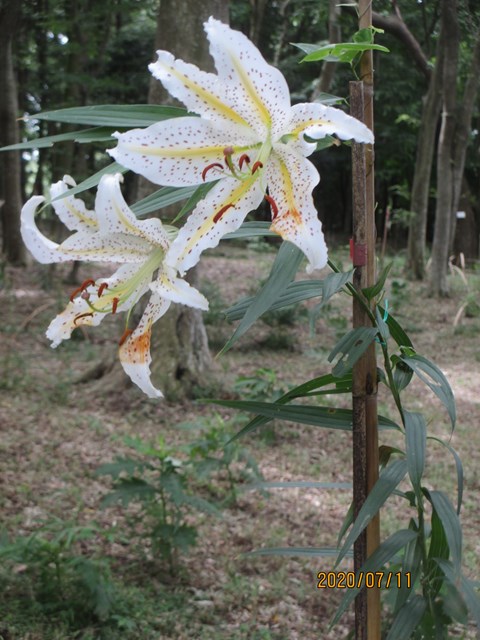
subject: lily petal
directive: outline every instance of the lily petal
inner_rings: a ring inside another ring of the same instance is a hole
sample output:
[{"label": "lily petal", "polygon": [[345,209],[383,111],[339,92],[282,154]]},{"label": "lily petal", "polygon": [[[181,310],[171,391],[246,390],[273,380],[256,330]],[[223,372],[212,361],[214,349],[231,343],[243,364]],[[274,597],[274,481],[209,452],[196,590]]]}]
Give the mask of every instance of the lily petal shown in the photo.
[{"label": "lily petal", "polygon": [[219,78],[225,88],[229,103],[237,113],[239,113],[260,136],[264,137],[267,131],[271,127],[272,138],[275,139],[288,121],[290,108],[290,96],[288,86],[281,72],[267,63],[257,48],[246,36],[211,17],[204,25],[210,44],[210,53],[214,59]]},{"label": "lily petal", "polygon": [[119,347],[119,356],[123,369],[133,382],[147,395],[152,398],[159,398],[163,397],[161,391],[155,388],[150,380],[151,374],[150,368],[151,358],[150,351],[151,329],[153,323],[166,313],[171,303],[171,302],[153,293],[137,327],[124,343]]},{"label": "lily petal", "polygon": [[374,143],[374,136],[370,129],[360,121],[348,115],[339,109],[316,103],[301,103],[292,107],[290,123],[284,133],[299,139],[300,145],[296,150],[305,155],[310,155],[314,149],[311,144],[302,139],[305,134],[314,139],[321,139],[328,135],[334,135],[343,140],[353,139],[361,143]]},{"label": "lily petal", "polygon": [[175,277],[175,269],[165,268],[160,270],[157,280],[153,281],[150,285],[150,289],[155,293],[173,302],[183,304],[195,308],[203,310],[208,310],[208,300],[195,288],[190,285],[186,280]]},{"label": "lily petal", "polygon": [[154,77],[161,81],[166,90],[185,105],[190,112],[200,115],[205,119],[219,121],[230,125],[232,122],[242,127],[246,127],[247,123],[225,100],[224,90],[217,75],[202,71],[196,66],[179,59],[175,59],[173,55],[167,51],[157,50],[158,60],[149,65],[149,69]]},{"label": "lily petal", "polygon": [[177,237],[172,244],[165,257],[165,264],[178,270],[182,274],[197,263],[201,254],[205,249],[217,246],[223,236],[227,233],[236,230],[242,223],[248,213],[258,207],[264,197],[265,185],[261,171],[243,180],[227,177],[214,186],[204,199],[200,201],[179,232]]},{"label": "lily petal", "polygon": [[274,145],[274,150],[266,170],[269,192],[279,210],[274,219],[270,228],[281,235],[283,239],[291,242],[303,251],[309,262],[307,272],[322,268],[326,265],[328,257],[327,249],[322,231],[322,226],[313,202],[312,191],[319,181],[319,175],[313,164],[297,153],[283,145]]},{"label": "lily petal", "polygon": [[213,171],[203,174],[205,168],[212,163],[224,163],[224,149],[233,145],[237,148],[238,154],[250,148],[257,141],[248,132],[235,126],[221,127],[207,120],[194,117],[186,117],[162,121],[143,129],[134,129],[122,134],[114,134],[118,141],[118,146],[108,152],[122,165],[145,177],[156,184],[179,187],[196,185],[206,181],[213,181],[222,176],[221,172]]},{"label": "lily petal", "polygon": [[21,212],[21,224],[20,229],[23,241],[30,252],[37,261],[43,264],[53,263],[53,262],[70,260],[70,257],[62,257],[58,252],[59,245],[49,239],[40,232],[35,222],[35,214],[37,209],[46,199],[42,196],[33,196],[23,206]]},{"label": "lily petal", "polygon": [[73,196],[66,196],[57,200],[54,199],[69,191],[69,187],[75,187],[76,183],[70,176],[65,175],[63,179],[51,185],[50,192],[51,200],[55,200],[51,203],[57,215],[69,230],[76,231],[89,231],[94,232],[98,230],[98,225],[95,212],[88,210],[83,201]]},{"label": "lily petal", "polygon": [[[74,329],[82,325],[87,326],[98,326],[112,309],[112,301],[116,297],[121,300],[122,287],[127,287],[126,283],[133,280],[135,284],[131,288],[130,294],[124,301],[120,301],[116,309],[117,313],[129,310],[148,289],[150,277],[144,277],[135,281],[139,269],[137,265],[122,265],[111,277],[99,279],[94,285],[87,287],[85,291],[89,296],[88,301],[80,296],[76,298],[68,304],[64,311],[59,314],[51,321],[46,333],[47,338],[52,341],[52,347],[56,348],[62,341],[70,338]],[[98,290],[102,284],[106,286],[101,297],[98,297]]]},{"label": "lily petal", "polygon": [[118,172],[116,175],[104,175],[99,184],[95,205],[95,210],[97,214],[100,233],[105,234],[118,234],[123,233],[141,238],[153,245],[158,245],[166,250],[170,244],[168,236],[160,220],[155,218],[144,220],[139,220],[127,205],[121,192],[120,184],[123,180],[123,176]]},{"label": "lily petal", "polygon": [[121,233],[101,234],[102,233],[89,234],[82,232],[76,232],[70,236],[58,247],[56,257],[53,261],[58,262],[73,260],[127,263],[144,263],[151,252],[152,248],[150,244],[142,238]]}]

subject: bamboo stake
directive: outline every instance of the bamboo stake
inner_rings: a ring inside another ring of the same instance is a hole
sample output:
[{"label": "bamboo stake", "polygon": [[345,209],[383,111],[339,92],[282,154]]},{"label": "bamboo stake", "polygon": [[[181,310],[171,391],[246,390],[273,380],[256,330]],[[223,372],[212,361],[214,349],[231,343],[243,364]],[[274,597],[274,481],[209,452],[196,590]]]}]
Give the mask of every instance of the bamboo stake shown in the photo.
[{"label": "bamboo stake", "polygon": [[[378,478],[378,430],[377,407],[377,381],[375,348],[373,344],[356,365],[353,372],[353,414],[354,513],[357,514],[368,494]],[[355,267],[354,285],[359,289],[373,285],[375,281],[374,163],[372,146],[353,144],[352,150],[353,170],[353,263]],[[362,82],[350,82],[351,113],[373,130],[373,69],[371,52],[365,52],[362,58],[360,71]],[[355,607],[355,640],[380,640],[380,591],[374,588],[364,591],[357,597]],[[356,542],[354,552],[354,563],[356,572],[379,545],[380,531],[379,516],[371,521],[363,535]],[[359,0],[359,28],[371,27],[371,0]],[[354,299],[353,308],[353,327],[370,326],[370,320]]]}]

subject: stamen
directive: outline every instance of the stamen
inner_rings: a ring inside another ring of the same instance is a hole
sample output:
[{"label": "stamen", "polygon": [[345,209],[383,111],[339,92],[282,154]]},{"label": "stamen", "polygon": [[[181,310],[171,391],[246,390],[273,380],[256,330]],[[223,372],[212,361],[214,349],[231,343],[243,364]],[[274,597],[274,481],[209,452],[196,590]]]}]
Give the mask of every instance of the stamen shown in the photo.
[{"label": "stamen", "polygon": [[122,346],[133,332],[133,330],[127,328],[121,337],[118,344],[120,345],[118,346]]},{"label": "stamen", "polygon": [[252,175],[259,169],[263,168],[263,163],[259,161],[256,161],[253,166],[251,171]]},{"label": "stamen", "polygon": [[205,181],[208,171],[212,169],[213,168],[217,167],[222,170],[223,170],[223,166],[219,163],[215,162],[216,163],[212,163],[205,167],[202,172],[202,180]]},{"label": "stamen", "polygon": [[74,325],[77,326],[77,321],[85,317],[93,317],[93,313],[89,312],[88,312],[77,315],[74,319]]},{"label": "stamen", "polygon": [[250,164],[250,159],[248,155],[246,154],[242,154],[239,159],[238,163],[240,170],[241,170],[244,163],[248,164],[246,165]]},{"label": "stamen", "polygon": [[116,312],[119,301],[119,299],[118,297],[114,297],[112,301],[112,312],[110,313],[115,314]]},{"label": "stamen", "polygon": [[234,204],[230,203],[221,208],[215,215],[212,222],[216,223],[219,221],[224,214],[229,208],[234,207]]},{"label": "stamen", "polygon": [[235,169],[233,165],[232,158],[234,151],[233,147],[229,146],[229,147],[224,148],[223,152],[226,166],[231,171],[233,175],[236,175]]},{"label": "stamen", "polygon": [[279,212],[278,207],[274,199],[270,196],[266,194],[265,193],[265,198],[270,205],[272,212],[272,220],[275,220]]},{"label": "stamen", "polygon": [[96,282],[92,279],[87,279],[87,280],[83,282],[83,284],[79,287],[71,294],[70,298],[70,302],[73,302],[75,297],[80,293],[84,293],[83,292],[88,286],[96,284],[94,283]]},{"label": "stamen", "polygon": [[90,297],[90,295],[88,291],[83,291],[80,297],[85,300],[88,301]]},{"label": "stamen", "polygon": [[106,282],[102,283],[101,283],[98,289],[97,295],[99,299],[101,297],[105,289],[108,288],[108,283]]}]

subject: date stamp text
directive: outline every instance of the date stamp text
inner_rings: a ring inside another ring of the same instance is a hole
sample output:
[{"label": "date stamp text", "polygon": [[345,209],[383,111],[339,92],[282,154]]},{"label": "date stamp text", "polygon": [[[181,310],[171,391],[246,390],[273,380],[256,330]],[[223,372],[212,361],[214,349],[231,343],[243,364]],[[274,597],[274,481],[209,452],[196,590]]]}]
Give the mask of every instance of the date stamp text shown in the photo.
[{"label": "date stamp text", "polygon": [[317,589],[360,589],[364,587],[368,589],[377,588],[387,589],[391,587],[401,588],[402,587],[411,588],[411,573],[378,571],[374,572],[365,572],[361,571],[357,573],[353,572],[322,572],[317,573]]}]

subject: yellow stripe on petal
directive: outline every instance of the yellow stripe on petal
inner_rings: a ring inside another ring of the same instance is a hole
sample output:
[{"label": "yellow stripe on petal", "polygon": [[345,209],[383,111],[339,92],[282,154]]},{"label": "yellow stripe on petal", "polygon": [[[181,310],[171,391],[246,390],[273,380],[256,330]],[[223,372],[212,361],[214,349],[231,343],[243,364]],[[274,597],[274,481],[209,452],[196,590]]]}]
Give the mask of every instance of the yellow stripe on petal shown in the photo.
[{"label": "yellow stripe on petal", "polygon": [[260,114],[263,121],[268,128],[271,126],[271,115],[269,110],[268,110],[258,94],[254,86],[244,68],[240,60],[230,51],[229,52],[230,58],[235,70],[256,108]]}]

